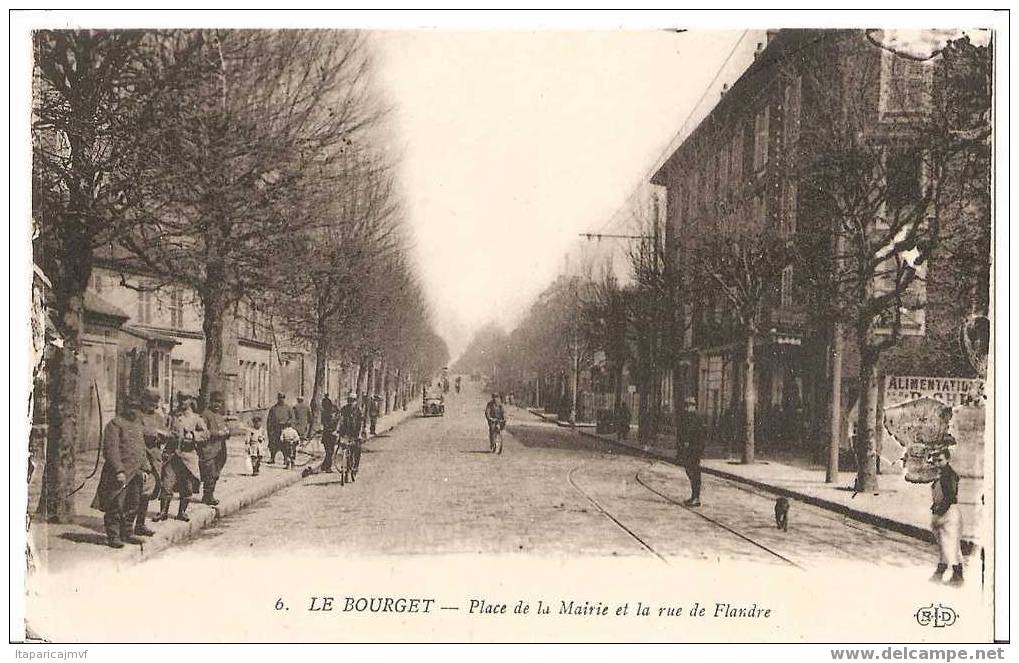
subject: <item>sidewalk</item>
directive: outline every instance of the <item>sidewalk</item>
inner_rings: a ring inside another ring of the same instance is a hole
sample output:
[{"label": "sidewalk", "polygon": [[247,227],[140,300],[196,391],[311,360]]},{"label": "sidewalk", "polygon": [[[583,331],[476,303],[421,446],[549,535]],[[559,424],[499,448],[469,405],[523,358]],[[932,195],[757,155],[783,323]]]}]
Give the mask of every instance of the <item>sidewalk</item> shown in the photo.
[{"label": "sidewalk", "polygon": [[[84,480],[84,485],[75,495],[77,513],[72,524],[55,524],[33,521],[28,530],[28,557],[29,571],[61,572],[81,564],[100,564],[120,567],[136,563],[193,536],[220,518],[234,513],[252,503],[300,481],[302,467],[321,461],[322,448],[319,438],[313,438],[303,450],[298,451],[295,470],[285,470],[280,463],[269,465],[264,460],[258,477],[244,474],[246,436],[238,429],[228,441],[228,459],[216,488],[216,496],[220,503],[216,508],[193,501],[188,507],[189,523],[171,519],[153,524],[150,518],[158,512],[158,499],[149,503],[149,526],[156,531],[156,535],[145,539],[142,545],[129,545],[117,550],[108,548],[103,528],[102,513],[89,507],[98,483],[101,465],[93,477],[85,480],[95,466],[95,451],[78,461],[78,484]],[[385,433],[419,412],[415,403],[408,403],[408,408],[379,417],[377,434]],[[37,506],[42,473],[40,469],[29,486],[29,506],[32,517]],[[171,516],[177,512],[176,496],[171,504]]]},{"label": "sidewalk", "polygon": [[[766,459],[748,466],[724,457],[725,451],[709,448],[701,466],[703,472],[734,481],[839,513],[847,517],[933,543],[934,539],[930,529],[930,508],[931,492],[928,484],[909,484],[899,475],[879,475],[880,494],[854,494],[852,488],[856,472],[840,472],[836,483],[825,483],[825,468],[799,467]],[[960,482],[959,504],[963,519],[963,543],[965,553],[981,545],[976,534],[980,529],[983,481],[964,478]],[[626,440],[620,441],[613,435],[595,433],[592,427],[577,428],[578,433],[603,440],[669,463],[676,463],[675,439],[662,435],[646,448],[637,442],[635,429]],[[566,423],[556,421],[556,415],[528,408],[527,411],[544,420],[568,427]]]}]

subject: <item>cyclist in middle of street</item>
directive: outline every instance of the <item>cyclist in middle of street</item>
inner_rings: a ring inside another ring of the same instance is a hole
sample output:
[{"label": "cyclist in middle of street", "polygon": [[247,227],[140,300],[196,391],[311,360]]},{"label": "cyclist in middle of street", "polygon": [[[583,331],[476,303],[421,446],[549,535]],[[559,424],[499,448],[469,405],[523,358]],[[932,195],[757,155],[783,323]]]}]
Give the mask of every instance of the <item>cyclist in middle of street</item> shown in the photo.
[{"label": "cyclist in middle of street", "polygon": [[349,472],[349,477],[352,482],[359,466],[361,435],[364,424],[364,413],[358,402],[357,393],[350,392],[347,397],[347,402],[339,411],[338,434],[340,446],[345,448],[346,454],[346,463],[349,467],[340,467],[341,472]]},{"label": "cyclist in middle of street", "polygon": [[489,434],[490,450],[494,452],[495,450],[497,434],[503,430],[506,424],[504,411],[497,393],[492,393],[491,399],[486,406],[485,413],[485,417],[489,427]]}]

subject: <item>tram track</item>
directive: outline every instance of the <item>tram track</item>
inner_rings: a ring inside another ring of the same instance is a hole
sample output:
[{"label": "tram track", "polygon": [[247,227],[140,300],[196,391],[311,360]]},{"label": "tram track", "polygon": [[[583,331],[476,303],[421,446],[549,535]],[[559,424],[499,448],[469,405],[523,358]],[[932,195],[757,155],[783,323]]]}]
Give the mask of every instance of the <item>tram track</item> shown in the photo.
[{"label": "tram track", "polygon": [[580,487],[573,476],[583,467],[583,464],[573,467],[567,474],[567,480],[573,489],[582,496],[603,516],[614,524],[619,529],[627,534],[630,538],[638,543],[641,547],[664,563],[669,564],[668,560],[650,544],[626,525],[595,498],[589,493]]}]

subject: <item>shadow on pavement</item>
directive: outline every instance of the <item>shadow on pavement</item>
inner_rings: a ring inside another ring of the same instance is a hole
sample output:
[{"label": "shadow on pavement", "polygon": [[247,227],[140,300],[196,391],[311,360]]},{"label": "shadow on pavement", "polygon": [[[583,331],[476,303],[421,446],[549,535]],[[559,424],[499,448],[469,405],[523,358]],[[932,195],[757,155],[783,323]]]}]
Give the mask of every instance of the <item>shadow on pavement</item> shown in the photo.
[{"label": "shadow on pavement", "polygon": [[85,543],[106,546],[107,544],[107,538],[105,534],[97,533],[89,533],[69,532],[59,535],[59,538],[67,540],[76,543]]}]

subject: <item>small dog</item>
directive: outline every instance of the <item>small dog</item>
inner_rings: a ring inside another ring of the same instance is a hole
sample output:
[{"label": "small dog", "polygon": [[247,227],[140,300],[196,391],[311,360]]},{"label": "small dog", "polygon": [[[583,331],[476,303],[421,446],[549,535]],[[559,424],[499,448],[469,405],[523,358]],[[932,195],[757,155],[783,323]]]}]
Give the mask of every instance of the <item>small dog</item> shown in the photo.
[{"label": "small dog", "polygon": [[776,501],[774,510],[775,516],[776,527],[783,531],[788,531],[788,516],[790,503],[786,497],[779,497]]}]

